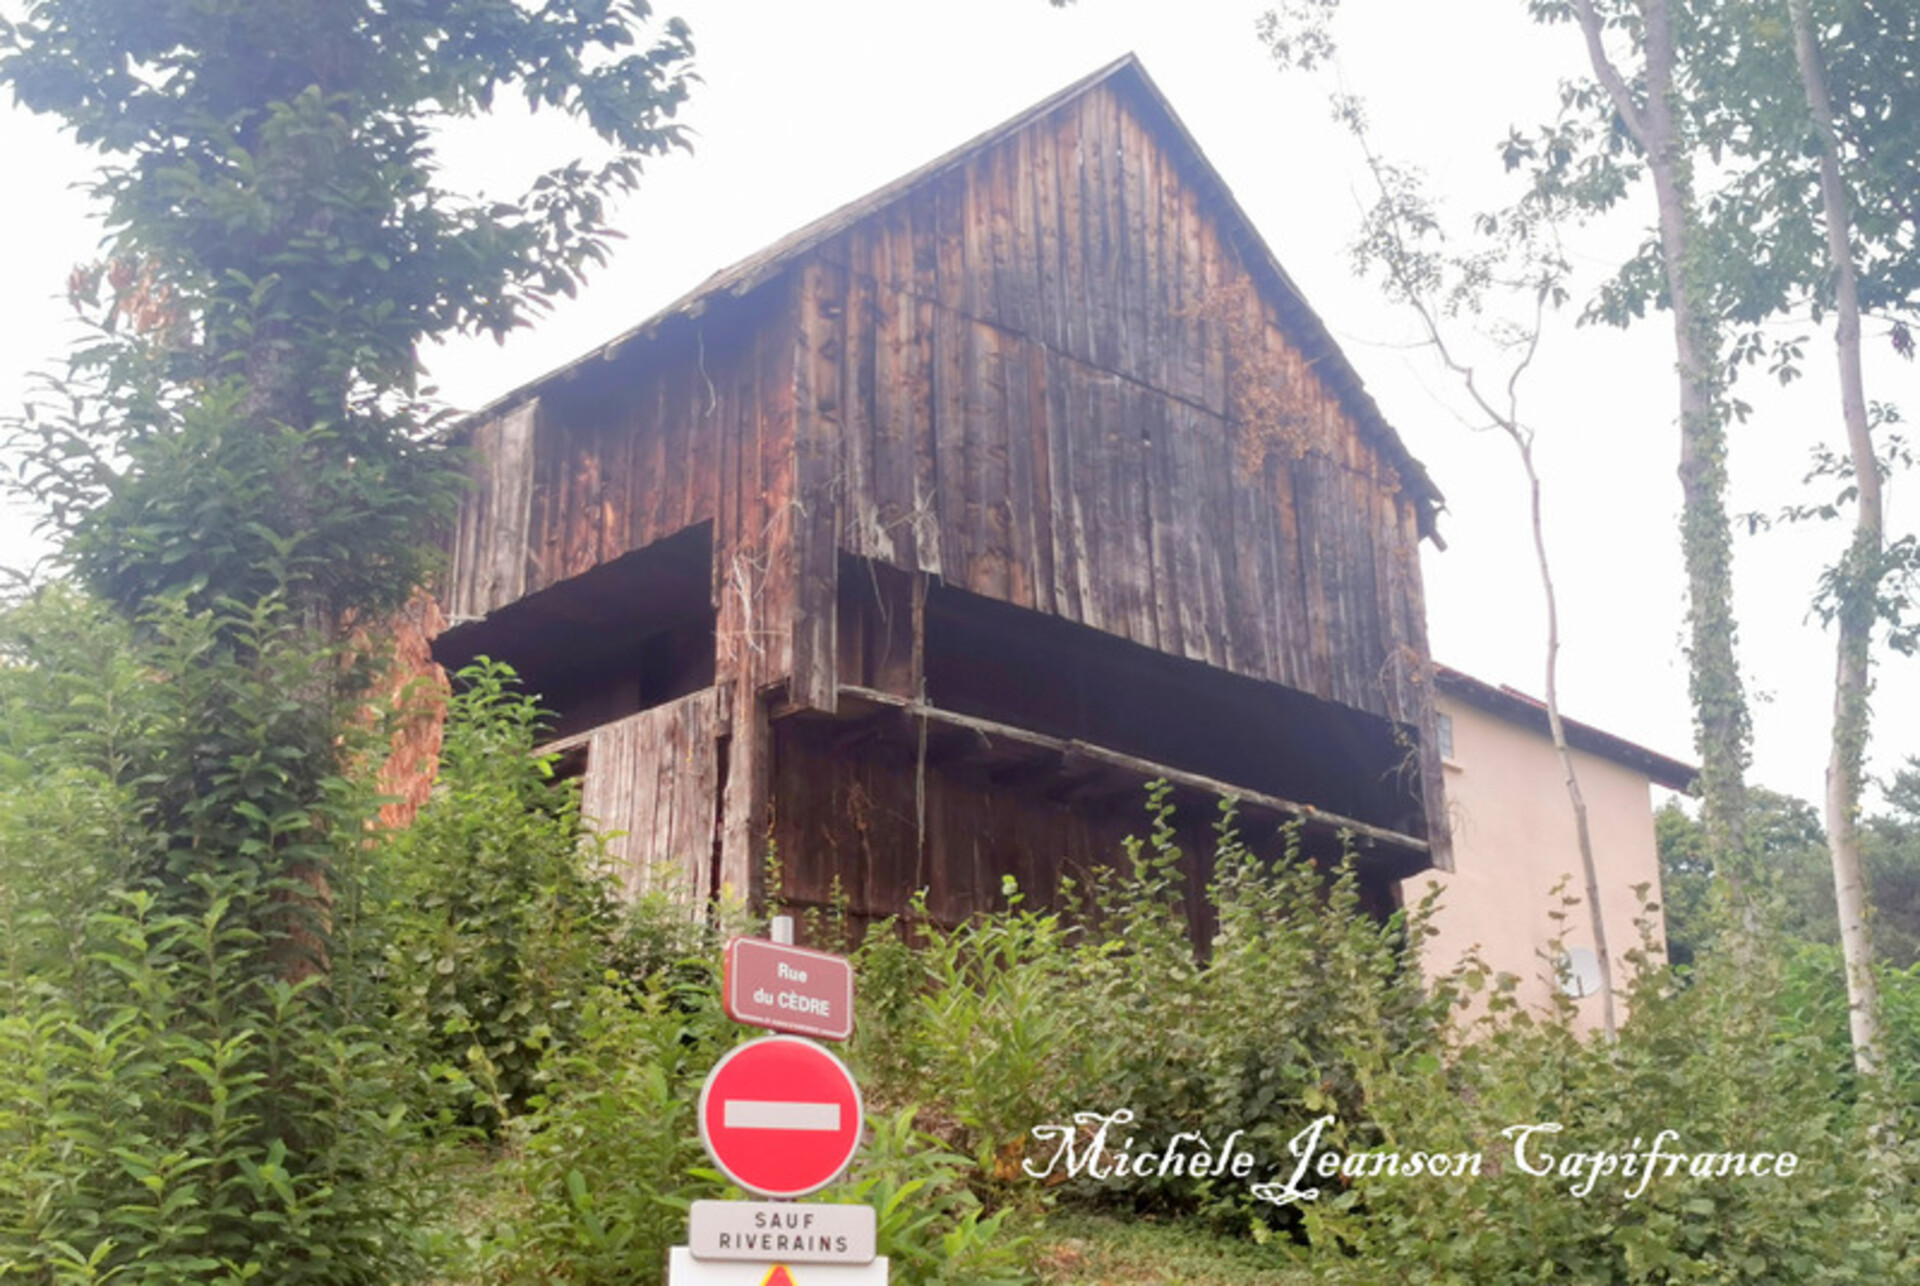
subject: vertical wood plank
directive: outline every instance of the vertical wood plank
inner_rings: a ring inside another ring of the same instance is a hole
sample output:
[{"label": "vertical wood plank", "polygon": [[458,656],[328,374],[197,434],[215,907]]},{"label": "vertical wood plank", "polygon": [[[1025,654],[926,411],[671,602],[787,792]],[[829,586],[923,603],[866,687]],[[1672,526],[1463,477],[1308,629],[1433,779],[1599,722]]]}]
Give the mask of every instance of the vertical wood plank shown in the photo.
[{"label": "vertical wood plank", "polygon": [[[835,643],[838,552],[843,485],[858,458],[862,497],[865,493],[865,443],[850,440],[865,431],[865,415],[856,426],[848,414],[848,335],[857,329],[854,296],[846,273],[830,265],[814,264],[801,274],[799,349],[796,354],[793,484],[795,499],[791,509],[794,579],[791,613],[791,680],[787,697],[791,704],[830,712],[837,708],[836,649]],[[773,436],[775,457],[783,456],[777,431]]]},{"label": "vertical wood plank", "polygon": [[912,334],[908,346],[908,379],[909,437],[913,452],[912,527],[915,545],[914,567],[938,577],[947,574],[938,438],[943,423],[939,411],[939,319],[942,309],[932,302],[915,302],[911,311]]},{"label": "vertical wood plank", "polygon": [[642,712],[595,730],[589,739],[587,767],[581,786],[581,813],[590,825],[605,834],[618,879],[629,898],[656,891],[685,906],[690,916],[703,916],[709,889],[716,784],[715,721],[716,691],[708,688],[667,705]]},{"label": "vertical wood plank", "polygon": [[1060,351],[1088,361],[1093,351],[1090,336],[1091,315],[1084,215],[1084,145],[1081,123],[1087,108],[1084,102],[1060,114],[1056,167],[1061,269],[1061,292]]},{"label": "vertical wood plank", "polygon": [[489,538],[483,556],[486,568],[481,612],[491,612],[521,597],[527,589],[528,547],[532,497],[532,463],[539,413],[539,399],[531,399],[509,410],[499,421],[490,473]]},{"label": "vertical wood plank", "polygon": [[1084,533],[1074,471],[1072,377],[1078,368],[1056,353],[1044,354],[1044,417],[1038,437],[1044,440],[1047,463],[1045,499],[1048,506],[1054,610],[1069,620],[1084,621],[1083,584],[1086,571]]},{"label": "vertical wood plank", "polygon": [[842,520],[838,539],[841,547],[868,558],[891,556],[891,540],[883,523],[879,507],[877,423],[880,419],[877,382],[877,294],[881,288],[865,276],[849,275],[845,288],[845,307],[839,328],[842,346],[840,382],[844,397],[840,429],[840,475],[833,486]]},{"label": "vertical wood plank", "polygon": [[1050,611],[1051,595],[1038,564],[1039,514],[1046,500],[1035,486],[1036,443],[1044,445],[1044,417],[1034,415],[1035,394],[1030,385],[1039,344],[1011,339],[1001,347],[999,375],[1003,386],[995,437],[1003,450],[1006,481],[1005,517],[1008,545],[1009,602],[1033,610],[1045,600]]},{"label": "vertical wood plank", "polygon": [[934,507],[947,575],[965,576],[967,558],[972,548],[968,533],[966,483],[967,465],[965,408],[967,323],[962,316],[938,309],[933,316],[930,429]]},{"label": "vertical wood plank", "polygon": [[912,300],[901,292],[882,290],[874,298],[872,358],[871,479],[873,494],[863,501],[875,526],[872,556],[900,566],[917,565],[914,473],[915,443],[917,436],[913,388],[919,377],[914,329],[918,312]]}]

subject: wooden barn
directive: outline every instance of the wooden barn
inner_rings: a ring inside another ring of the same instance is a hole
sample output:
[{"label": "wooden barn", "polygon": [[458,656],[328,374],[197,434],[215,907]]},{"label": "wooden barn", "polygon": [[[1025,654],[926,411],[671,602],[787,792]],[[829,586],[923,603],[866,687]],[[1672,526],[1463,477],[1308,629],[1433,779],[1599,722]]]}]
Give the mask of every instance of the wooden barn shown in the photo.
[{"label": "wooden barn", "polygon": [[[611,831],[634,888],[670,885],[693,901],[727,890],[804,907],[842,896],[860,918],[900,912],[924,888],[931,916],[948,923],[998,903],[1005,876],[1043,903],[1066,875],[1117,856],[1121,838],[1144,828],[1145,782],[1172,782],[1197,890],[1205,879],[1217,796],[1237,796],[1244,834],[1264,848],[1297,819],[1309,848],[1335,853],[1346,834],[1383,901],[1398,878],[1447,861],[1418,552],[1441,499],[1141,66],[1128,56],[894,183],[789,235],[598,350],[494,403],[471,422],[474,480],[452,542],[435,657],[453,666],[482,653],[510,661],[558,717],[556,745],[582,781],[587,813]],[[768,844],[778,849],[783,888],[764,888]]]}]

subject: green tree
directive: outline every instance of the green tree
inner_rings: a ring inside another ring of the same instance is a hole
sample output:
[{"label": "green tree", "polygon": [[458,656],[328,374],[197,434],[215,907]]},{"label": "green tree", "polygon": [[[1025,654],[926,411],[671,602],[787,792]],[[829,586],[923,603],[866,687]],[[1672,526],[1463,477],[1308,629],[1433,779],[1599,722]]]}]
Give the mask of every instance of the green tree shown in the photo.
[{"label": "green tree", "polygon": [[1870,899],[1875,914],[1876,948],[1889,968],[1911,970],[1920,963],[1920,758],[1910,758],[1885,789],[1887,810],[1867,819],[1864,839]]},{"label": "green tree", "polygon": [[[104,160],[94,191],[107,214],[106,260],[75,277],[75,296],[101,327],[72,360],[62,399],[23,424],[31,488],[48,509],[76,578],[105,604],[120,663],[92,677],[57,611],[32,604],[5,642],[22,676],[3,814],[10,851],[0,1044],[0,1128],[12,1166],[0,1181],[0,1261],[38,1280],[373,1282],[405,1272],[403,1178],[377,1140],[402,1130],[389,1088],[405,1076],[386,1049],[362,930],[370,798],[352,782],[373,747],[365,681],[379,657],[359,632],[405,598],[429,571],[430,529],[454,500],[457,458],[436,441],[416,350],[421,341],[461,330],[503,334],[576,285],[609,245],[608,202],[637,183],[645,160],[684,143],[673,118],[691,81],[689,35],[676,20],[650,33],[646,0],[341,0],[28,1],[0,30],[0,79],[24,106],[57,117]],[[479,201],[446,190],[435,173],[435,123],[484,113],[507,93],[579,119],[588,156],[548,171],[514,201]],[[52,769],[89,825],[71,831],[31,794],[37,768]],[[59,710],[62,675],[83,695],[115,735],[110,750]]]},{"label": "green tree", "polygon": [[[1685,8],[1689,79],[1703,140],[1725,159],[1706,223],[1728,316],[1746,326],[1794,307],[1810,311],[1816,320],[1837,314],[1841,284],[1828,239],[1835,225],[1825,207],[1822,170],[1831,155],[1844,189],[1846,227],[1863,322],[1879,319],[1895,351],[1911,352],[1910,320],[1920,297],[1920,257],[1913,235],[1920,217],[1911,200],[1920,179],[1920,12],[1900,0],[1812,0],[1804,7],[1786,0],[1699,0]],[[1801,58],[1802,30],[1809,36],[1828,105],[1823,111],[1809,102]],[[1737,339],[1735,349],[1750,355],[1760,351],[1760,340],[1750,332]]]},{"label": "green tree", "polygon": [[1624,199],[1631,181],[1644,173],[1653,188],[1656,239],[1621,273],[1625,286],[1637,292],[1629,306],[1619,304],[1620,282],[1603,299],[1599,314],[1614,321],[1638,315],[1655,299],[1670,312],[1679,385],[1679,476],[1683,493],[1681,544],[1688,579],[1689,675],[1709,849],[1723,874],[1743,849],[1744,776],[1750,753],[1750,720],[1736,653],[1737,624],[1732,603],[1732,536],[1726,508],[1725,328],[1702,231],[1699,140],[1684,96],[1687,76],[1679,22],[1684,0],[1528,0],[1538,21],[1574,23],[1588,55],[1595,82],[1566,89],[1562,118],[1530,139],[1516,132],[1505,145],[1507,165],[1529,168],[1540,191],[1600,211]]},{"label": "green tree", "polygon": [[[1772,895],[1773,917],[1787,942],[1839,946],[1833,883],[1821,812],[1803,800],[1757,788],[1751,791],[1747,827],[1755,857],[1756,883]],[[1863,819],[1861,829],[1868,902],[1873,908],[1876,945],[1886,969],[1907,969],[1920,962],[1920,806],[1920,768],[1901,771],[1886,790],[1888,807]],[[1675,964],[1689,964],[1698,952],[1710,946],[1714,933],[1711,911],[1710,872],[1701,825],[1677,805],[1669,804],[1654,815],[1670,955]]]},{"label": "green tree", "polygon": [[[448,498],[446,459],[421,441],[419,341],[460,330],[503,334],[576,285],[608,249],[607,200],[637,183],[644,160],[685,142],[672,117],[689,89],[689,35],[676,20],[645,45],[646,0],[561,0],[533,7],[506,0],[314,4],[299,0],[33,0],[20,20],[0,27],[0,79],[26,108],[58,117],[105,160],[95,191],[108,219],[107,270],[78,281],[104,307],[109,333],[76,362],[100,395],[90,412],[47,424],[37,454],[39,491],[67,535],[66,552],[88,583],[130,612],[160,593],[190,587],[200,603],[281,592],[329,618],[391,606],[421,581],[423,532]],[[552,169],[514,201],[474,200],[447,190],[436,177],[432,129],[441,120],[482,114],[510,91],[583,120],[597,154]]]},{"label": "green tree", "polygon": [[[1916,19],[1910,5],[1799,0],[1639,0],[1596,7],[1595,0],[1535,5],[1540,15],[1579,23],[1610,111],[1652,176],[1661,211],[1660,234],[1624,267],[1605,293],[1601,314],[1619,321],[1657,304],[1698,307],[1723,336],[1739,332],[1725,357],[1728,376],[1763,359],[1783,381],[1797,375],[1801,341],[1767,342],[1760,323],[1795,312],[1833,320],[1846,453],[1815,471],[1837,478],[1838,498],[1799,513],[1853,517],[1848,548],[1823,579],[1817,606],[1836,631],[1837,664],[1824,822],[1843,951],[1848,961],[1854,1046],[1863,1068],[1877,1062],[1875,975],[1859,816],[1870,715],[1872,639],[1882,620],[1908,612],[1915,542],[1886,538],[1876,433],[1893,414],[1869,403],[1863,373],[1864,321],[1870,309],[1886,310],[1895,347],[1912,350],[1907,323],[1920,277],[1911,194],[1916,174],[1912,61]],[[1527,148],[1542,174],[1619,170],[1616,139],[1588,112],[1582,152]],[[1713,190],[1689,202],[1676,258],[1663,169],[1685,174],[1704,165],[1713,172]],[[1709,823],[1714,818],[1713,759],[1702,745]],[[1632,83],[1614,69],[1616,56],[1638,61],[1642,75]],[[1669,103],[1664,129],[1654,106]],[[1894,637],[1911,648],[1910,629]],[[1562,124],[1557,140],[1577,136]]]},{"label": "green tree", "polygon": [[[1844,552],[1824,578],[1819,607],[1836,634],[1837,662],[1824,817],[1840,943],[1847,965],[1850,1019],[1855,1056],[1864,1071],[1880,1062],[1878,999],[1860,812],[1871,718],[1870,686],[1873,640],[1884,616],[1902,611],[1914,565],[1913,541],[1886,540],[1881,460],[1874,437],[1890,415],[1869,405],[1863,368],[1864,322],[1870,306],[1910,315],[1920,280],[1910,193],[1915,176],[1911,43],[1918,28],[1911,7],[1869,3],[1812,6],[1807,0],[1698,5],[1692,46],[1701,128],[1737,162],[1711,233],[1715,259],[1727,284],[1729,310],[1754,322],[1795,309],[1832,317],[1846,455],[1836,466],[1842,493],[1823,513],[1851,512],[1853,530]],[[1776,361],[1784,379],[1795,372],[1789,361]],[[1891,331],[1910,345],[1903,319]]]},{"label": "green tree", "polygon": [[[1781,932],[1792,940],[1827,941],[1832,935],[1832,881],[1824,873],[1824,840],[1819,813],[1807,802],[1761,788],[1748,791],[1748,813],[1742,824],[1750,847],[1755,893],[1770,893]],[[1689,966],[1716,941],[1718,926],[1712,864],[1703,825],[1672,801],[1655,813],[1655,834],[1660,867],[1669,959],[1677,966]]]}]

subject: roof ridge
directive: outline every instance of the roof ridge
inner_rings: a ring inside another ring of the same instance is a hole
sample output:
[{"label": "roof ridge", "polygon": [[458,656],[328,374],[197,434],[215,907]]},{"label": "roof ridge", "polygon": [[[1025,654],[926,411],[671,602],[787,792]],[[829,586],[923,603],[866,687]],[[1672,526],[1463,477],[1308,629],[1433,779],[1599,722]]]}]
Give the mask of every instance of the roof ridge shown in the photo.
[{"label": "roof ridge", "polygon": [[1314,366],[1363,431],[1380,442],[1398,473],[1411,482],[1423,533],[1444,548],[1433,521],[1445,498],[1390,424],[1343,353],[1205,153],[1134,51],[1128,51],[1061,89],[883,185],[832,210],[704,279],[701,283],[608,341],[490,401],[467,417],[472,421],[504,411],[550,382],[567,377],[597,359],[611,358],[628,343],[652,337],[671,321],[699,317],[716,300],[746,296],[782,273],[794,260],[925,183],[1109,82],[1131,80],[1149,108],[1174,135],[1179,147],[1198,164],[1198,178],[1217,204],[1230,243],[1243,256],[1247,270],[1279,291],[1276,308],[1308,363]]}]

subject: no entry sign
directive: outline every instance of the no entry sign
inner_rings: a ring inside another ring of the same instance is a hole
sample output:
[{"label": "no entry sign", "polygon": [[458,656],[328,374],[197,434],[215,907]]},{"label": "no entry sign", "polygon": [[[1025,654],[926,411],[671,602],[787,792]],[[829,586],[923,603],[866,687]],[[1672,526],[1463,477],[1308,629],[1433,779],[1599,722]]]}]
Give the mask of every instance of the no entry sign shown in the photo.
[{"label": "no entry sign", "polygon": [[736,1185],[760,1196],[781,1199],[803,1196],[829,1184],[845,1169],[859,1143],[864,1115],[858,1089],[847,1067],[829,1051],[805,1039],[777,1034],[741,1045],[722,1058],[707,1078],[697,1107],[700,1138],[718,1168]]}]

